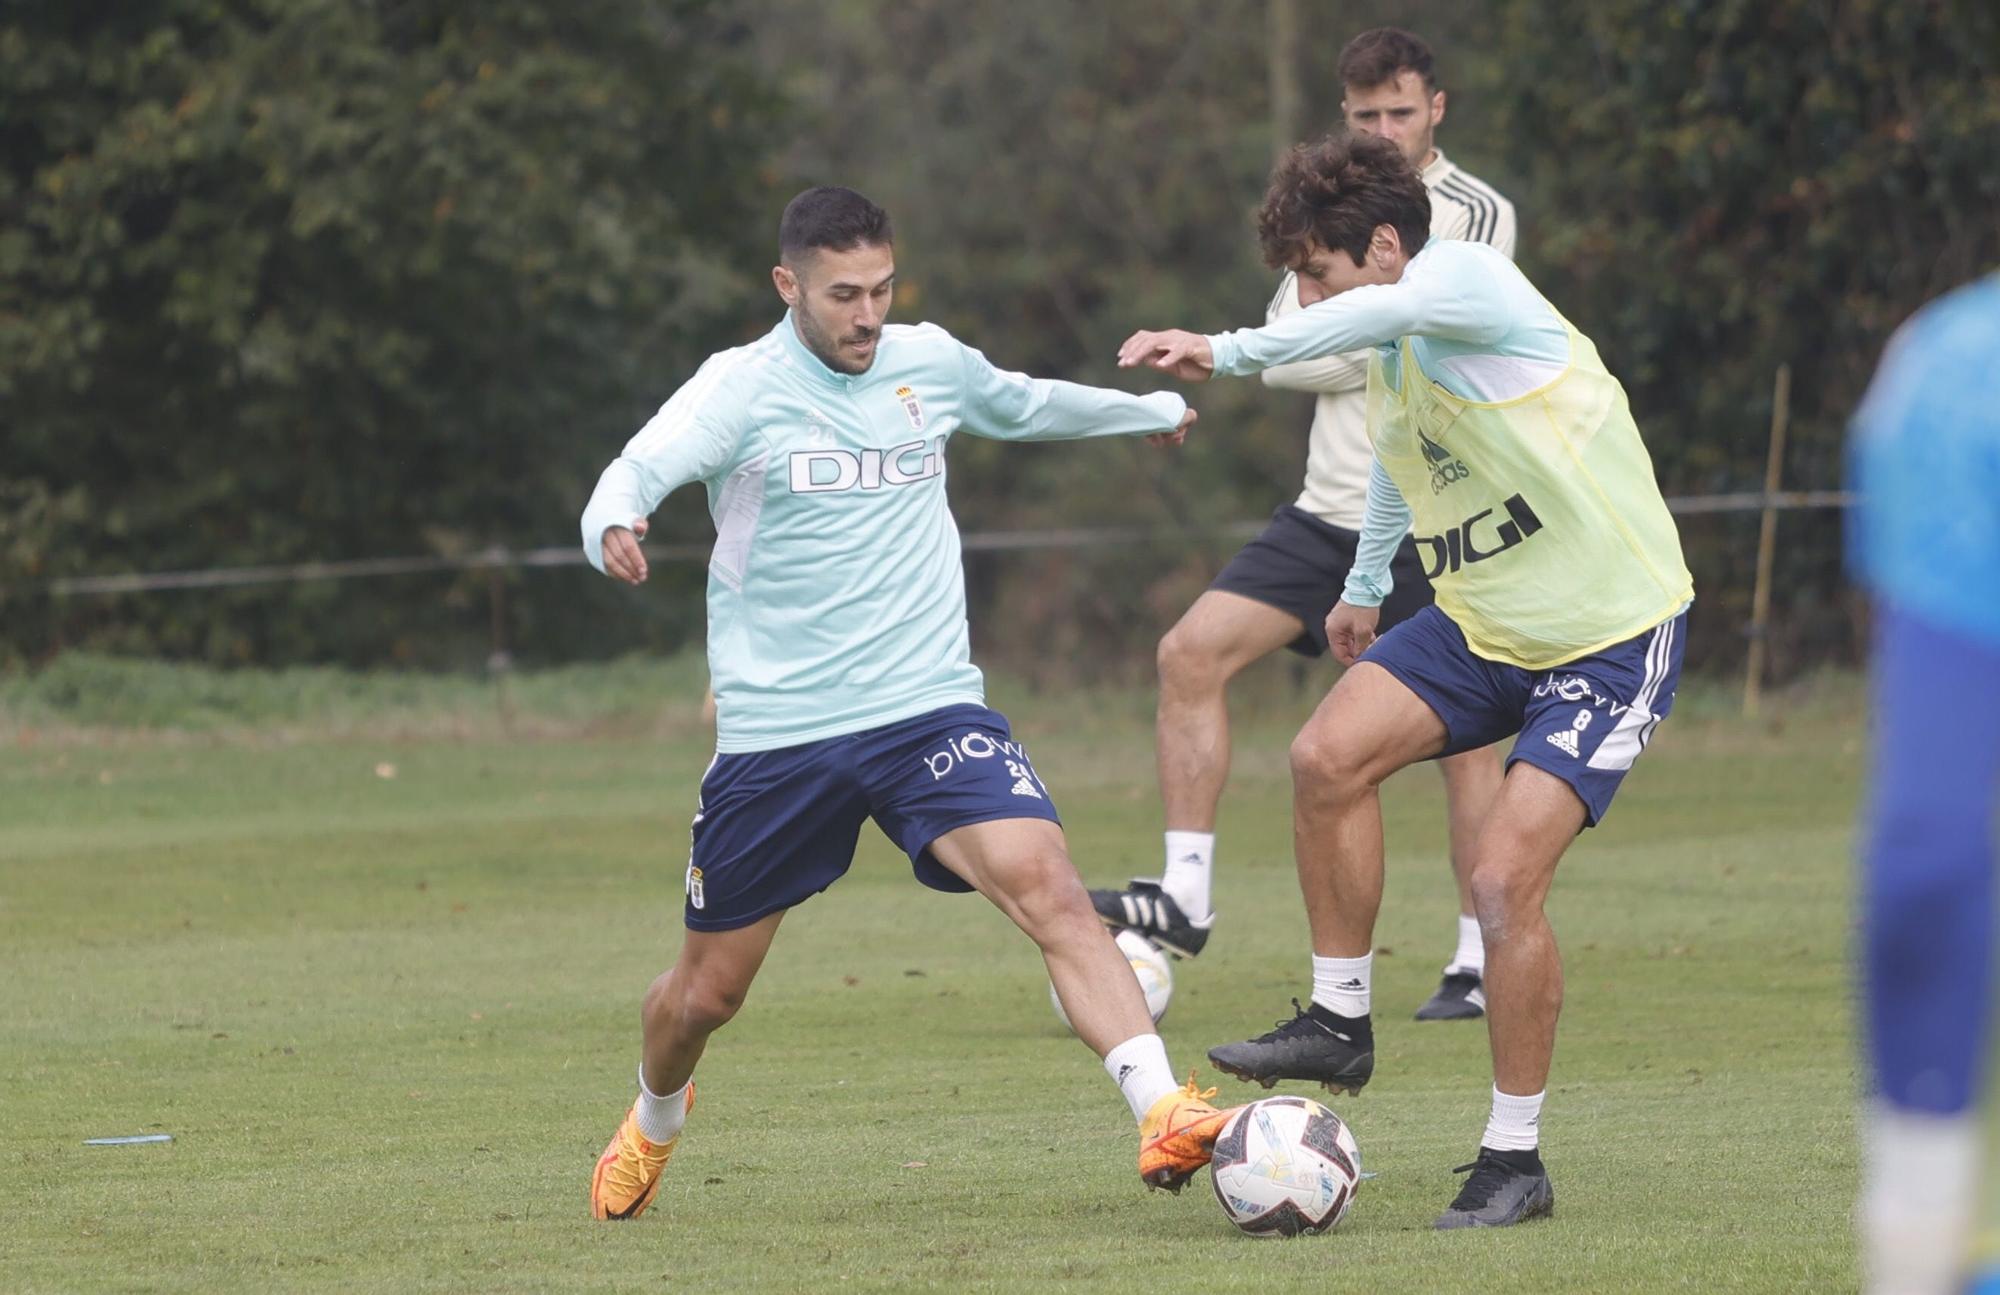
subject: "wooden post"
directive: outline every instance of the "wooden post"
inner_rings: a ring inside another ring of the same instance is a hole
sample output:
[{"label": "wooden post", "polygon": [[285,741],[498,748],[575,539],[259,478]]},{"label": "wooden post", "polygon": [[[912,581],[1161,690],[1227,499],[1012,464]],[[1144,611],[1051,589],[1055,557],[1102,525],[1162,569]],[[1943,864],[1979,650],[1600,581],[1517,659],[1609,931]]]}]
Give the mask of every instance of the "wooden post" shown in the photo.
[{"label": "wooden post", "polygon": [[1298,141],[1302,103],[1298,71],[1299,27],[1296,0],[1267,0],[1267,63],[1274,159]]},{"label": "wooden post", "polygon": [[1750,640],[1742,714],[1752,719],[1758,714],[1767,649],[1767,634],[1777,518],[1776,496],[1780,486],[1783,456],[1788,425],[1790,374],[1789,364],[1780,365],[1776,374],[1760,530],[1755,572]]},{"label": "wooden post", "polygon": [[510,681],[511,655],[507,645],[506,564],[509,559],[504,550],[496,548],[489,551],[490,564],[487,568],[490,620],[491,648],[488,660],[489,677],[494,681],[496,705],[503,733],[511,734],[513,715]]}]

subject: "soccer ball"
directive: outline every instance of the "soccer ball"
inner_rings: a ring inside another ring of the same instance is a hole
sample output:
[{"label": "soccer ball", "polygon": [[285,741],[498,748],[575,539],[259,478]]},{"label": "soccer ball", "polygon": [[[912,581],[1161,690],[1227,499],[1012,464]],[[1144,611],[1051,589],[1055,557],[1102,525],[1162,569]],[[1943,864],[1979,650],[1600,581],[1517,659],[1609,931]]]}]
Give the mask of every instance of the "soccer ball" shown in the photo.
[{"label": "soccer ball", "polygon": [[1254,1237],[1294,1236],[1328,1231],[1340,1222],[1349,1209],[1361,1178],[1360,1152],[1351,1130],[1330,1108],[1308,1098],[1281,1095],[1253,1102],[1238,1110],[1223,1127],[1214,1145],[1210,1180],[1226,1216],[1242,1231]]},{"label": "soccer ball", "polygon": [[[1136,932],[1128,929],[1117,932],[1115,942],[1126,957],[1145,997],[1149,1012],[1155,1024],[1160,1021],[1168,1008],[1173,988],[1173,976],[1167,956],[1147,938]],[[1074,1029],[1052,983],[1049,990],[1051,1003],[1059,1020],[1068,1028]]]}]

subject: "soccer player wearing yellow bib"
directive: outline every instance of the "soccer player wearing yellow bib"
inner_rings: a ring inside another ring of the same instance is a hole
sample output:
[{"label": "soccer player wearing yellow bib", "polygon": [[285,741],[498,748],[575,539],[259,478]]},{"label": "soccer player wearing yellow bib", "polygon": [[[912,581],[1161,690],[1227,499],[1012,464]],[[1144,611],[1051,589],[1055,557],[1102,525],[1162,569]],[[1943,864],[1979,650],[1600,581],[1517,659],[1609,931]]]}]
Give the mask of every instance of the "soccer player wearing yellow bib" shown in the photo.
[{"label": "soccer player wearing yellow bib", "polygon": [[[1323,626],[1354,564],[1373,457],[1366,425],[1368,350],[1263,369],[1265,386],[1315,393],[1303,491],[1235,555],[1159,642],[1156,753],[1164,829],[1164,866],[1158,878],[1138,877],[1122,889],[1093,889],[1092,902],[1106,924],[1136,930],[1181,957],[1195,958],[1207,944],[1213,925],[1212,878],[1216,865],[1218,813],[1232,758],[1227,691],[1237,673],[1282,648],[1315,659],[1328,651]],[[1348,130],[1394,141],[1417,170],[1431,199],[1429,238],[1483,241],[1512,258],[1518,226],[1513,206],[1502,194],[1449,159],[1436,144],[1447,103],[1428,44],[1410,31],[1378,27],[1357,35],[1340,54],[1341,111]],[[1452,870],[1459,898],[1452,951],[1436,990],[1415,1012],[1418,1020],[1469,1020],[1484,1016],[1483,947],[1467,884],[1472,840],[1502,780],[1497,750],[1464,752],[1435,762],[1446,789]],[[1383,632],[1433,601],[1415,542],[1406,538],[1393,555],[1394,591],[1380,606]],[[1303,309],[1297,276],[1287,268],[1267,309],[1267,322]],[[1314,992],[1322,997],[1334,987],[1320,976]]]},{"label": "soccer player wearing yellow bib", "polygon": [[[1205,337],[1181,331],[1135,333],[1119,359],[1197,381],[1371,346],[1368,424],[1375,457],[1357,559],[1325,628],[1334,654],[1351,666],[1293,742],[1296,859],[1312,936],[1314,972],[1339,988],[1264,1035],[1210,1052],[1220,1069],[1267,1084],[1290,1078],[1357,1092],[1372,1076],[1371,955],[1385,867],[1377,787],[1397,769],[1516,736],[1501,789],[1474,843],[1470,886],[1486,954],[1485,984],[1494,1076],[1491,1114],[1470,1174],[1437,1227],[1505,1226],[1552,1212],[1553,1190],[1539,1155],[1539,1125],[1562,993],[1560,958],[1542,907],[1558,861],[1580,830],[1599,822],[1619,784],[1673,703],[1693,582],[1623,391],[1587,339],[1559,314],[1508,259],[1482,243],[1428,240],[1429,197],[1401,151],[1377,138],[1331,138],[1292,150],[1276,168],[1258,220],[1266,261],[1296,272],[1306,308],[1262,327]],[[1411,522],[1437,602],[1376,639],[1394,549]]]}]

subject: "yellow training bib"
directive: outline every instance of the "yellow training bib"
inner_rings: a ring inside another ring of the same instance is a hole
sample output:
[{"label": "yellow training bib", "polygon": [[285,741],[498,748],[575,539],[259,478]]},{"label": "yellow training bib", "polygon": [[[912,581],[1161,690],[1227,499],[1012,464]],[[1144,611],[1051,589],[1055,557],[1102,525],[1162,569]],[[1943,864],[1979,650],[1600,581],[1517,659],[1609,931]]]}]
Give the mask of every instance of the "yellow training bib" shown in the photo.
[{"label": "yellow training bib", "polygon": [[1400,390],[1391,389],[1379,354],[1370,359],[1367,416],[1375,454],[1412,509],[1417,545],[1441,610],[1457,624],[1477,656],[1530,669],[1551,669],[1632,637],[1672,616],[1693,597],[1692,579],[1622,388],[1605,368],[1591,341],[1564,321],[1570,340],[1570,362],[1560,376],[1529,394],[1502,403],[1461,400],[1424,375],[1407,337],[1401,343]]}]

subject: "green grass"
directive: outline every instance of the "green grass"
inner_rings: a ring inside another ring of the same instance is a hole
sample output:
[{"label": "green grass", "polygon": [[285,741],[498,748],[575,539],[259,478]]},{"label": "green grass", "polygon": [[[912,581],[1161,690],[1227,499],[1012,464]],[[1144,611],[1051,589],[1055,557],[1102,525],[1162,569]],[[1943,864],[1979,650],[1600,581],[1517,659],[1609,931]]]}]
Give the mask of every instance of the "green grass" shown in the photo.
[{"label": "green grass", "polygon": [[[1579,840],[1550,903],[1568,966],[1568,993],[1544,1130],[1560,1206],[1555,1220],[1501,1234],[1428,1232],[1479,1136],[1489,1082],[1483,1029],[1405,1019],[1432,986],[1453,933],[1437,778],[1417,769],[1389,786],[1390,879],[1377,958],[1378,1072],[1365,1096],[1339,1101],[1377,1177],[1335,1235],[1253,1243],[1228,1228],[1202,1180],[1177,1199],[1138,1186],[1130,1119],[1095,1060],[1057,1026],[1032,949],[977,898],[932,895],[872,831],[850,877],[791,916],[748,1006],[702,1063],[700,1103],[655,1209],[635,1225],[595,1225],[586,1215],[588,1167],[631,1095],[638,994],[674,953],[688,814],[708,751],[689,702],[631,689],[669,675],[632,673],[520,681],[531,737],[498,733],[481,690],[404,697],[454,739],[427,738],[372,686],[320,675],[318,702],[251,678],[191,723],[186,678],[165,687],[175,734],[106,734],[119,711],[73,696],[66,711],[17,680],[0,721],[0,1034],[0,1287],[11,1291],[848,1289],[1538,1291],[1841,1289],[1853,1286],[1854,1080],[1847,972],[1849,830],[1860,751],[1850,688],[1834,687],[1776,728],[1731,720],[1724,696],[1692,694],[1638,768],[1606,825]],[[1270,1024],[1307,985],[1304,925],[1291,875],[1284,748],[1293,710],[1267,678],[1262,717],[1240,727],[1237,773],[1224,813],[1217,938],[1180,977],[1163,1033],[1178,1064]],[[1152,870],[1158,837],[1144,700],[1002,697],[1067,815],[1074,855],[1093,881]],[[173,1145],[87,1150],[84,1137],[170,1131]],[[553,722],[565,703],[592,716],[566,732]]]}]

